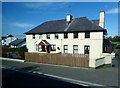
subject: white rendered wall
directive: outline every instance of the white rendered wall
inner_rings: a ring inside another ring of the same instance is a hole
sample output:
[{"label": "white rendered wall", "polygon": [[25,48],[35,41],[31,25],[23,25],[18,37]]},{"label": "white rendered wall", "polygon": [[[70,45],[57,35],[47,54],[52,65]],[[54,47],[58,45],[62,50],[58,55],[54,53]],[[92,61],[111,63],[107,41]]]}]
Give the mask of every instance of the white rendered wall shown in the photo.
[{"label": "white rendered wall", "polygon": [[64,35],[63,33],[59,34],[59,39],[55,39],[54,36],[54,34],[50,34],[50,39],[46,39],[46,34],[44,34],[42,35],[42,39],[39,38],[39,35],[35,35],[36,38],[34,39],[32,39],[32,35],[26,35],[26,43],[28,50],[28,52],[37,52],[36,49],[36,42],[39,41],[45,40],[51,44],[55,44],[57,49],[58,46],[60,49],[61,50],[56,49],[56,53],[61,52],[63,53],[64,51],[63,47],[64,45],[68,45],[68,53],[71,53],[72,55],[73,51],[73,45],[78,45],[78,53],[80,54],[84,54],[84,47],[85,45],[89,45],[90,47],[90,51],[89,58],[90,58],[89,62],[89,66],[91,67],[95,67],[97,65],[94,63],[95,59],[100,58],[101,53],[102,55],[103,40],[103,32],[90,32],[90,38],[85,38],[85,33],[81,32],[83,33],[79,33],[78,38],[74,39],[73,37],[73,33],[69,33],[68,36],[68,38],[66,39],[64,39]]}]

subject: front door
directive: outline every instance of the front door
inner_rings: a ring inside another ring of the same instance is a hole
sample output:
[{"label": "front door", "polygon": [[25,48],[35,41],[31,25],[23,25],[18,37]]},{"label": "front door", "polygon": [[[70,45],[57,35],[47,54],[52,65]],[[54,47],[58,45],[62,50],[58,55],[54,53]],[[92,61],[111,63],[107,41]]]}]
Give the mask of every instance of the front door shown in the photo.
[{"label": "front door", "polygon": [[45,52],[45,45],[42,45],[41,48],[42,48],[42,52]]}]

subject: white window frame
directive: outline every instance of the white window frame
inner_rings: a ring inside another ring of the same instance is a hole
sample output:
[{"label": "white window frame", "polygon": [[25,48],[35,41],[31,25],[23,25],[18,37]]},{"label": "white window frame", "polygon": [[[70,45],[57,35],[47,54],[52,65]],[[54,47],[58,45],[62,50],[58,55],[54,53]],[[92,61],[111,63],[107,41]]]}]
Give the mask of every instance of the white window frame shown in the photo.
[{"label": "white window frame", "polygon": [[55,39],[58,39],[59,37],[58,33],[55,33]]},{"label": "white window frame", "polygon": [[32,38],[35,39],[35,34],[33,34]]},{"label": "white window frame", "polygon": [[68,45],[64,45],[63,47],[64,53],[68,53]]},{"label": "white window frame", "polygon": [[67,39],[68,37],[68,33],[64,33],[64,39]]},{"label": "white window frame", "polygon": [[50,34],[46,34],[46,38],[49,39],[50,39]]},{"label": "white window frame", "polygon": [[[73,54],[78,54],[78,45],[73,45]],[[76,53],[76,51],[77,51],[77,52]]]},{"label": "white window frame", "polygon": [[56,51],[56,45],[54,44],[55,45],[51,45],[51,51]]},{"label": "white window frame", "polygon": [[85,38],[90,38],[90,32],[85,32]]},{"label": "white window frame", "polygon": [[39,37],[39,39],[42,39],[42,34],[40,34]]}]

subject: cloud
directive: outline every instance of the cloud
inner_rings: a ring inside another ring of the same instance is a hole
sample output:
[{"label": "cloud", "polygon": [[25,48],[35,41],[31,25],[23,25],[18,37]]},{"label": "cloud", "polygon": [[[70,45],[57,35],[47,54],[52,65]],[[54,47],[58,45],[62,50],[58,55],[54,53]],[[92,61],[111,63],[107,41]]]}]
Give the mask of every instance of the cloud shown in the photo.
[{"label": "cloud", "polygon": [[117,14],[118,12],[118,8],[114,8],[112,9],[109,10],[105,12],[108,14]]},{"label": "cloud", "polygon": [[26,23],[22,23],[16,22],[17,23],[13,23],[10,25],[22,28],[34,27],[32,26],[34,25]]},{"label": "cloud", "polygon": [[24,7],[32,9],[36,9],[45,8],[60,8],[65,6],[68,2],[57,3],[55,2],[42,2],[36,3],[37,2],[33,3],[28,2],[30,3],[26,3],[25,2]]}]

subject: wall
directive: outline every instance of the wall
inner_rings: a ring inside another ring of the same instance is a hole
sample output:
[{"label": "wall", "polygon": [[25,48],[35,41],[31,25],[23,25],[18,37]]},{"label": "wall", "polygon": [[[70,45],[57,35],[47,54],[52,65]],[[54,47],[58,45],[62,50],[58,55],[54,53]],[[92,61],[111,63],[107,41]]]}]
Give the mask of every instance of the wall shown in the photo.
[{"label": "wall", "polygon": [[64,45],[68,45],[68,53],[71,53],[72,55],[73,51],[73,45],[78,45],[78,53],[80,54],[84,54],[84,45],[89,45],[90,47],[90,53],[89,58],[91,59],[89,63],[90,68],[91,67],[95,67],[95,63],[93,63],[95,59],[100,58],[101,53],[102,55],[103,40],[103,32],[91,32],[90,34],[90,38],[85,38],[85,33],[83,32],[81,33],[79,33],[79,35],[77,39],[73,39],[73,33],[69,33],[68,35],[68,39],[64,39],[64,35],[62,34],[63,33],[59,34],[59,39],[54,39],[54,34],[50,34],[50,39],[46,39],[46,34],[43,34],[41,39],[40,40],[39,35],[35,35],[36,39],[32,39],[32,35],[26,35],[26,44],[29,52],[37,52],[35,46],[36,46],[36,42],[38,41],[45,40],[49,42],[51,44],[56,44],[56,47],[60,47],[60,50],[55,51],[58,52],[62,52],[63,54],[63,47]]},{"label": "wall", "polygon": [[115,54],[113,53],[104,53],[101,55],[105,57],[105,64],[112,64],[112,60],[115,56]]}]

